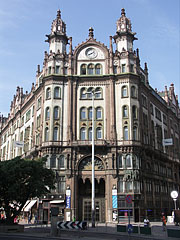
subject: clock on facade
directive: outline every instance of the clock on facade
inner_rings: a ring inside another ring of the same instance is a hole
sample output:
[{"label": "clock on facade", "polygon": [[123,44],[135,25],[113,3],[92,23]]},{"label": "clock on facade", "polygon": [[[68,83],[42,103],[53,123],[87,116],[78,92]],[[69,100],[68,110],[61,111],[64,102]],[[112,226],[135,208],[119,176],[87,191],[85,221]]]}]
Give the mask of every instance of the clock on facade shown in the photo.
[{"label": "clock on facade", "polygon": [[96,57],[97,55],[97,51],[93,48],[88,48],[85,53],[87,57],[92,59]]}]

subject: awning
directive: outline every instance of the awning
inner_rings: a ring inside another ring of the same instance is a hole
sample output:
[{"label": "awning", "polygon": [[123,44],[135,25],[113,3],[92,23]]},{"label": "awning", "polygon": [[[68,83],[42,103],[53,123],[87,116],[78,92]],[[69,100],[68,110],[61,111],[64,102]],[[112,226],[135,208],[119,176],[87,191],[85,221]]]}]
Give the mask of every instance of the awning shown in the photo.
[{"label": "awning", "polygon": [[49,202],[52,204],[59,204],[64,202],[64,200],[53,200]]},{"label": "awning", "polygon": [[31,200],[27,200],[22,209],[23,212],[24,210],[28,204],[29,204]]},{"label": "awning", "polygon": [[26,207],[24,209],[25,212],[28,212],[34,205],[37,201],[38,200],[31,200],[28,204],[27,206],[26,204]]}]

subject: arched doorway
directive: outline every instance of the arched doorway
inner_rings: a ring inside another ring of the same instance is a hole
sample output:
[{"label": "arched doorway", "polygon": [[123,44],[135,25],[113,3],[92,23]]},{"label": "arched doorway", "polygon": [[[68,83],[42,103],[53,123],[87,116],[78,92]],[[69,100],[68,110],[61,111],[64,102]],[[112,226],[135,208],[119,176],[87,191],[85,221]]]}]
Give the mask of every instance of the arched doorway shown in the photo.
[{"label": "arched doorway", "polygon": [[[91,156],[89,156],[81,160],[79,165],[78,172],[78,211],[79,219],[82,220],[87,221],[91,221],[91,217],[92,213],[91,214],[92,190],[92,185],[91,181],[92,179],[91,175],[92,173]],[[95,221],[98,222],[105,222],[105,168],[103,162],[100,158],[96,157],[95,158]]]}]

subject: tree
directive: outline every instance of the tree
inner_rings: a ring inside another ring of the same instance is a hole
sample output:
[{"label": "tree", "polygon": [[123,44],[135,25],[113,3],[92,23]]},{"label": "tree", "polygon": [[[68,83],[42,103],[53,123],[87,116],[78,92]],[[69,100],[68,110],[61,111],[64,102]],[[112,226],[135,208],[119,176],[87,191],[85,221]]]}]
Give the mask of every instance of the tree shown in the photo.
[{"label": "tree", "polygon": [[22,159],[19,157],[14,158],[14,159],[6,161],[0,161],[0,207],[3,207],[6,213],[6,224],[11,224],[14,222],[14,218],[19,215],[21,211],[27,200],[32,198],[39,197],[46,193],[50,192],[50,190],[54,188],[55,180],[55,176],[53,170],[45,168],[45,163],[46,159],[44,158],[34,160],[30,160]]}]

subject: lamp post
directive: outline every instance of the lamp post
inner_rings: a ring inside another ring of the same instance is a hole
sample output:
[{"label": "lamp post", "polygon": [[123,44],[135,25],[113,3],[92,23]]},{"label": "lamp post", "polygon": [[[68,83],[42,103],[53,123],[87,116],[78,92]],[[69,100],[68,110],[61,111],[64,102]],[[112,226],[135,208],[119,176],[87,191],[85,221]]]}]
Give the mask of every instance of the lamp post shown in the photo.
[{"label": "lamp post", "polygon": [[173,199],[175,207],[175,211],[176,209],[176,203],[178,196],[178,192],[174,190],[171,192],[171,198]]},{"label": "lamp post", "polygon": [[94,145],[95,147],[94,140],[94,102],[95,94],[101,93],[101,91],[96,91],[95,93],[94,89],[90,92],[86,92],[86,94],[91,94],[92,96],[92,209],[91,207],[92,215],[92,228],[95,228],[95,177],[94,160]]},{"label": "lamp post", "polygon": [[92,228],[95,228],[95,179],[94,176],[95,178],[94,174],[95,176],[94,163],[94,101],[95,93],[96,92],[92,91]]}]

